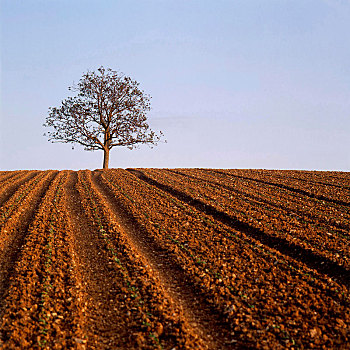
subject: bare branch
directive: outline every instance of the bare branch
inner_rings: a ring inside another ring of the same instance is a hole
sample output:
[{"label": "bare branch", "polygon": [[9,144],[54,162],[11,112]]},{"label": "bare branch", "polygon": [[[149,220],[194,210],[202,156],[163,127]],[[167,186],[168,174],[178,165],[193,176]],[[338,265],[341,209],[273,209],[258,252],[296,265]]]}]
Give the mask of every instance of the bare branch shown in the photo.
[{"label": "bare branch", "polygon": [[78,83],[68,89],[77,93],[77,95],[64,100],[59,108],[50,108],[44,126],[51,128],[48,134],[49,140],[53,142],[74,143],[81,144],[87,150],[93,150],[102,149],[108,156],[110,149],[116,146],[125,146],[131,149],[140,144],[156,145],[164,134],[157,135],[148,127],[146,114],[150,109],[150,96],[139,89],[139,83],[121,73],[101,66],[96,72],[90,71],[84,74]]}]

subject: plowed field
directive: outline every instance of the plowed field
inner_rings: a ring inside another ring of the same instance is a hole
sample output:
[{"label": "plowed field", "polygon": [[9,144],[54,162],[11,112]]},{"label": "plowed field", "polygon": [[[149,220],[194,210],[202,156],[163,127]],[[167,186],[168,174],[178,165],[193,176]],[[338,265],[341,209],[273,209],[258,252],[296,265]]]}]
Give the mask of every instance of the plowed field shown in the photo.
[{"label": "plowed field", "polygon": [[0,348],[9,349],[317,349],[350,349],[350,173],[338,172],[196,169],[111,169],[106,171],[0,171]]}]

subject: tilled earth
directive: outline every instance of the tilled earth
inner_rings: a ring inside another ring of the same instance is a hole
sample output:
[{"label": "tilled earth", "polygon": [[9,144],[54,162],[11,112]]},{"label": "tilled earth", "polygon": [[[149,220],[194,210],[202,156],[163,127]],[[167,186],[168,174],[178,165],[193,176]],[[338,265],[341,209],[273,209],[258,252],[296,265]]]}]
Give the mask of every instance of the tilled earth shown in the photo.
[{"label": "tilled earth", "polygon": [[111,169],[106,171],[26,171],[0,172],[0,348],[9,349],[292,349],[348,349],[350,342],[350,173],[332,172],[200,169]]}]

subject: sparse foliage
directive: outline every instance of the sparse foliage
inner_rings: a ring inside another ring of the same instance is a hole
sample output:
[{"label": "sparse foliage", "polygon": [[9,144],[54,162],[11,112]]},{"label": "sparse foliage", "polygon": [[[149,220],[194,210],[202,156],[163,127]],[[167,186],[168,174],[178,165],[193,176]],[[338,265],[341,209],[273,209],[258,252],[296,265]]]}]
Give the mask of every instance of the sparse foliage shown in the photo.
[{"label": "sparse foliage", "polygon": [[139,144],[145,144],[156,145],[161,138],[162,132],[158,135],[150,129],[147,120],[146,114],[150,109],[150,96],[139,89],[139,83],[118,72],[101,66],[96,72],[90,71],[84,74],[78,83],[68,89],[78,93],[73,97],[69,97],[63,101],[60,107],[51,107],[44,126],[49,127],[52,131],[48,132],[49,140],[53,142],[76,143],[83,145],[85,150],[104,150],[103,168],[108,168],[110,149],[116,146],[125,146],[132,149]]}]

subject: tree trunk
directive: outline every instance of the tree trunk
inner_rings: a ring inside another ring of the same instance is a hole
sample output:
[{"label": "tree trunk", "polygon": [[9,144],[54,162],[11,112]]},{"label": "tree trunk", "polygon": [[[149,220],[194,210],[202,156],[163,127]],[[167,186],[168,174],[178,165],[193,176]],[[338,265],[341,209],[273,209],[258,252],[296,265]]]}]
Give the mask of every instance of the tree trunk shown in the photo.
[{"label": "tree trunk", "polygon": [[110,151],[107,147],[107,151],[105,148],[104,151],[104,156],[103,165],[103,169],[108,169],[109,161],[109,151]]},{"label": "tree trunk", "polygon": [[109,157],[110,147],[109,149],[110,141],[110,130],[108,125],[104,133],[104,154],[103,169],[108,169],[109,161]]}]

